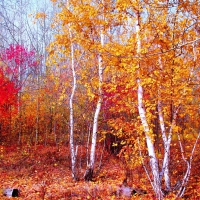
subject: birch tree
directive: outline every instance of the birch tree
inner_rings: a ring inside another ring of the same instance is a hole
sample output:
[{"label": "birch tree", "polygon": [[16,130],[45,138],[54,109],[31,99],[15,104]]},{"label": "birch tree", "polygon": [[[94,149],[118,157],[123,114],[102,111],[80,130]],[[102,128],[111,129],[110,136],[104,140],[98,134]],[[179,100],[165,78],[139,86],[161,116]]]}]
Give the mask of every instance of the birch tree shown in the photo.
[{"label": "birch tree", "polygon": [[[183,196],[190,174],[193,155],[198,139],[199,128],[192,116],[199,117],[198,106],[193,103],[199,101],[197,96],[193,99],[193,95],[196,88],[191,85],[197,82],[198,77],[194,77],[199,67],[197,62],[198,58],[197,44],[199,40],[197,32],[197,3],[189,4],[189,8],[185,10],[185,4],[179,4],[175,1],[164,3],[160,1],[135,1],[118,0],[109,2],[113,5],[112,9],[103,0],[100,5],[98,2],[75,3],[60,13],[60,24],[68,30],[66,36],[57,34],[57,44],[69,50],[63,54],[71,59],[70,65],[72,70],[73,85],[70,97],[70,116],[71,137],[73,132],[73,101],[77,80],[74,62],[78,60],[75,55],[75,45],[86,53],[81,62],[86,69],[79,68],[82,76],[88,76],[92,79],[85,78],[81,84],[87,87],[87,95],[91,97],[91,102],[96,104],[94,113],[89,164],[85,174],[85,180],[91,180],[94,172],[97,135],[99,131],[99,118],[103,100],[103,89],[113,93],[111,106],[114,118],[109,120],[108,127],[116,136],[122,137],[126,136],[122,144],[122,151],[128,154],[128,149],[134,149],[130,152],[139,151],[136,156],[132,154],[131,162],[143,165],[155,193],[156,198],[162,199],[169,193],[176,193],[177,197]],[[175,184],[172,180],[172,175],[175,170],[169,167],[175,163],[178,163],[180,158],[170,154],[171,148],[178,144],[180,149],[173,147],[182,157],[180,162],[186,166],[186,170],[181,178],[180,184],[175,188]],[[190,147],[190,153],[184,154],[184,146],[181,140],[183,136],[191,137],[190,130],[194,133],[193,143]],[[77,155],[73,140],[70,140],[72,155]],[[105,82],[105,65],[106,67],[106,76],[111,83],[107,82],[108,86],[104,88],[103,78]],[[97,74],[88,74],[85,72],[92,72],[95,67],[99,68]],[[88,58],[92,58],[94,63],[89,62]],[[192,123],[192,129],[187,123]],[[143,153],[149,156],[143,157]],[[133,161],[133,156],[137,162]]]},{"label": "birch tree", "polygon": [[[103,85],[103,68],[104,70],[103,63],[103,59],[101,54],[99,54],[98,57],[98,70],[99,86],[98,99],[95,112],[93,121],[92,138],[90,156],[90,161],[87,171],[86,169],[85,177],[85,181],[86,179],[88,181],[92,179],[93,175],[94,168],[95,162],[95,156],[97,139],[98,127],[98,121],[101,109],[103,98],[102,83]],[[104,45],[104,34],[102,29],[101,27],[100,34],[100,43],[103,48]]]},{"label": "birch tree", "polygon": [[[73,78],[71,96],[70,94],[69,103],[70,115],[69,120],[70,118],[70,125],[69,123],[70,129],[70,144],[71,162],[72,174],[72,178],[74,179],[78,178],[76,176],[76,171],[75,167],[76,163],[76,158],[78,147],[77,145],[75,151],[74,136],[74,117],[73,112],[74,114],[73,103],[74,97],[76,89],[76,76],[74,56],[74,49],[73,38],[73,34],[71,29],[71,25],[69,22],[68,26],[68,30],[70,43],[70,50],[71,68],[72,76]],[[68,0],[66,2],[67,9],[70,11],[70,1]]]},{"label": "birch tree", "polygon": [[[153,178],[153,188],[155,192],[158,199],[162,199],[163,195],[162,195],[160,178],[159,175],[159,169],[158,162],[154,148],[154,143],[153,145],[152,139],[150,133],[150,129],[147,120],[146,115],[145,106],[143,103],[143,88],[141,84],[140,73],[140,66],[141,68],[140,63],[137,64],[139,65],[138,68],[139,68],[138,73],[137,83],[138,87],[137,94],[138,92],[138,109],[140,117],[143,127],[145,134],[148,151],[149,158],[150,160],[150,164],[152,172]],[[138,10],[136,14],[137,21],[136,22],[136,33],[137,51],[138,56],[139,58],[141,49],[140,32],[140,12],[139,7],[138,5]]]},{"label": "birch tree", "polygon": [[[197,70],[195,61],[197,53],[192,46],[198,39],[196,38],[195,23],[192,19],[194,10],[196,10],[197,4],[190,4],[190,9],[186,11],[190,13],[186,19],[179,20],[185,11],[183,4],[178,4],[174,2],[167,4],[163,4],[160,2],[147,2],[139,1],[132,3],[125,1],[118,1],[118,8],[127,18],[131,16],[131,20],[135,21],[135,33],[129,38],[127,37],[126,53],[122,49],[116,49],[117,53],[111,52],[120,58],[121,66],[126,66],[128,73],[130,59],[134,63],[132,68],[133,74],[131,83],[133,88],[137,87],[137,96],[138,112],[140,119],[141,127],[137,129],[139,135],[145,138],[150,169],[149,173],[147,164],[143,163],[144,166],[156,196],[159,199],[163,199],[163,197],[173,191],[177,197],[182,197],[188,181],[191,168],[191,164],[195,148],[199,138],[199,133],[195,134],[196,138],[193,140],[193,144],[190,148],[190,154],[186,157],[183,149],[183,145],[181,139],[180,132],[183,132],[180,122],[180,116],[188,115],[185,109],[188,105],[184,102],[184,98],[189,100],[193,90],[191,86],[192,82],[196,80],[195,76],[193,72]],[[182,163],[185,162],[186,168],[182,177],[176,184],[172,183],[172,175],[175,169],[170,169],[170,165],[176,162],[170,153],[172,144],[176,143],[179,140],[180,151],[182,155]],[[161,137],[163,148],[162,153],[157,152],[159,147],[156,143],[156,137]],[[156,130],[153,121],[156,118],[160,127]],[[135,51],[129,51],[131,44],[134,44]],[[119,136],[122,128],[115,123],[119,130]],[[199,132],[198,128],[194,124],[194,131]],[[123,151],[130,147],[124,146]],[[126,24],[123,22],[123,26],[126,30]],[[195,116],[198,116],[198,109],[196,111]],[[128,109],[124,107],[124,112]],[[165,185],[162,184],[164,179]],[[134,80],[137,84],[135,86]]]}]

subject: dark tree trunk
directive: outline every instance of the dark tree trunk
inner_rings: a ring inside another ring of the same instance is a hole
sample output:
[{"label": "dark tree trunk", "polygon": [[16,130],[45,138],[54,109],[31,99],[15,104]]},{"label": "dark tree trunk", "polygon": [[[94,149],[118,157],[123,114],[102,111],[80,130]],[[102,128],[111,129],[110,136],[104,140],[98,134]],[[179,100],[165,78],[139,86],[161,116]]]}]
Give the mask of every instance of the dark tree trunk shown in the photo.
[{"label": "dark tree trunk", "polygon": [[85,173],[84,178],[85,181],[92,181],[93,175],[93,169],[92,168],[88,168]]}]

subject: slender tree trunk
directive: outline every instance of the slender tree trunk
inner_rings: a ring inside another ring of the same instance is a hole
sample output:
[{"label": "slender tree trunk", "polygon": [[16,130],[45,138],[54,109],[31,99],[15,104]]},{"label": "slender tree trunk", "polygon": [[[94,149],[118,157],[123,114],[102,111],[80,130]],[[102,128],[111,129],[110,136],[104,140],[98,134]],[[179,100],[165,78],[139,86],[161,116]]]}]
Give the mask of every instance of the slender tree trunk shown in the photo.
[{"label": "slender tree trunk", "polygon": [[[171,190],[171,183],[169,173],[169,167],[170,151],[171,135],[172,133],[169,134],[168,138],[167,140],[166,130],[165,126],[163,113],[162,111],[162,107],[161,94],[160,89],[162,88],[161,84],[159,87],[158,94],[158,114],[160,126],[161,132],[162,137],[164,146],[164,156],[162,170],[160,174],[160,181],[162,181],[163,174],[164,174],[164,178],[166,187],[166,190],[169,191]],[[161,57],[159,57],[159,60],[160,70],[163,70],[163,67]]]},{"label": "slender tree trunk", "polygon": [[102,62],[102,58],[103,57],[99,56],[99,62],[98,60],[99,64],[99,98],[97,103],[94,117],[93,122],[92,140],[91,148],[90,159],[90,168],[92,169],[94,168],[95,156],[96,144],[96,140],[98,128],[98,120],[101,108],[102,102],[102,80],[103,82],[102,78],[103,74]]},{"label": "slender tree trunk", "polygon": [[[71,67],[73,78],[73,85],[71,94],[69,102],[70,110],[70,147],[71,159],[72,175],[73,178],[76,179],[76,173],[75,168],[76,160],[76,156],[74,144],[74,126],[73,105],[73,101],[76,88],[76,76],[74,62],[74,47],[72,42],[71,45]],[[72,30],[68,30],[70,31],[70,36],[72,36],[71,31]]]},{"label": "slender tree trunk", "polygon": [[[95,160],[96,143],[97,137],[98,125],[98,121],[100,112],[103,99],[102,85],[103,81],[103,60],[101,55],[99,55],[98,60],[98,67],[99,85],[99,97],[97,103],[95,112],[93,122],[92,139],[91,145],[90,158],[90,162],[85,174],[85,176],[84,176],[86,181],[90,181],[92,179],[93,175]],[[102,29],[100,33],[101,44],[102,48],[104,45],[104,35]]]},{"label": "slender tree trunk", "polygon": [[[170,141],[167,140],[165,127],[164,120],[162,112],[162,107],[161,103],[162,104],[160,100],[158,102],[158,112],[160,125],[162,137],[164,145],[164,152],[165,150],[164,157],[162,171],[160,177],[160,182],[162,179],[163,173],[164,175],[164,176],[166,188],[167,191],[170,191],[171,187],[170,179],[169,174],[169,162],[170,150],[169,152],[170,145]],[[171,136],[170,139],[171,141]]]},{"label": "slender tree trunk", "polygon": [[[143,127],[145,133],[147,148],[149,156],[150,161],[150,165],[152,173],[153,179],[153,188],[157,198],[160,200],[161,199],[163,199],[163,196],[161,188],[161,184],[159,174],[159,170],[158,161],[156,157],[154,146],[152,139],[150,135],[150,129],[147,120],[146,116],[145,107],[143,103],[143,88],[141,84],[140,73],[140,69],[139,69],[138,68],[138,73],[137,84],[138,88],[137,92],[138,96],[138,109],[140,117]],[[137,49],[137,53],[139,57],[141,49],[140,32],[140,18],[139,20],[140,14],[138,9],[138,13],[136,13],[137,17],[136,31]],[[140,63],[138,61],[138,67],[140,68]]]},{"label": "slender tree trunk", "polygon": [[162,199],[163,197],[163,196],[161,188],[161,183],[159,173],[158,161],[156,157],[154,146],[152,139],[150,135],[150,130],[146,117],[146,115],[143,102],[143,89],[141,85],[141,84],[139,77],[137,82],[138,84],[138,107],[139,113],[143,127],[145,134],[147,146],[150,161],[150,165],[153,177],[153,188],[158,199]]},{"label": "slender tree trunk", "polygon": [[15,122],[20,124],[17,126],[19,126],[18,129],[18,144],[21,144],[22,140],[22,115],[20,102],[21,100],[21,93],[19,90],[18,97],[18,105],[19,103],[18,108],[19,122]]},{"label": "slender tree trunk", "polygon": [[[71,163],[72,177],[73,179],[77,179],[76,174],[76,159],[78,147],[77,146],[75,151],[74,138],[74,118],[73,111],[74,113],[73,106],[73,101],[76,88],[77,85],[76,80],[75,62],[74,59],[74,45],[72,39],[73,37],[70,25],[70,23],[68,29],[69,31],[69,35],[71,42],[70,46],[71,54],[71,68],[73,80],[72,86],[72,90],[69,101],[70,113],[70,145]],[[70,4],[69,0],[67,2],[67,6],[69,10],[70,8]]]},{"label": "slender tree trunk", "polygon": [[[22,142],[22,109],[20,104],[21,104],[22,89],[22,87],[18,93],[18,110],[19,118],[19,122],[16,123],[19,123],[18,133],[19,137],[18,140],[18,144],[21,144]],[[18,83],[21,88],[22,86],[22,78],[21,71],[21,67],[19,64],[19,68],[18,71],[19,69],[19,73],[18,82],[20,83]]]},{"label": "slender tree trunk", "polygon": [[37,145],[38,141],[39,127],[39,98],[40,84],[40,79],[39,75],[40,76],[39,70],[38,68],[37,79],[37,95],[36,99],[37,97],[36,102],[36,123],[35,138],[35,145]]}]

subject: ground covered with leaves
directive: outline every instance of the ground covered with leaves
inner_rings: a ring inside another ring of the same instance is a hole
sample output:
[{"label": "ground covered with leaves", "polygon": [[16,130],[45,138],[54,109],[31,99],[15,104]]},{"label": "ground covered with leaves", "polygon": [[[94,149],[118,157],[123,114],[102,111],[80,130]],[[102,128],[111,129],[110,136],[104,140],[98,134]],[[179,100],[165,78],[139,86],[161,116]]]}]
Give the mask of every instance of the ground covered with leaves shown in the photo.
[{"label": "ground covered with leaves", "polygon": [[[67,146],[58,147],[52,146],[45,146],[39,145],[35,147],[27,146],[20,147],[18,146],[0,146],[0,160],[1,158],[0,167],[0,187],[1,191],[0,195],[0,199],[8,199],[3,196],[3,189],[8,188],[16,188],[20,189],[20,195],[17,199],[51,200],[74,199],[127,199],[123,196],[117,197],[116,191],[122,183],[125,176],[125,169],[123,165],[117,157],[111,155],[106,152],[104,154],[100,170],[92,182],[85,182],[81,177],[79,181],[72,180],[71,176],[69,151]],[[132,196],[131,199],[153,199],[153,193],[150,187],[148,188],[150,184],[141,175],[142,171],[137,171],[140,169],[135,169],[135,181],[133,180],[133,186],[147,191],[147,194]],[[198,188],[199,178],[198,174],[191,179],[191,181],[187,191],[186,190],[186,195],[193,199],[198,199],[199,197],[200,189]],[[82,169],[80,169],[80,177],[84,174],[85,168],[83,163]],[[82,162],[85,155],[83,153],[83,157],[79,159],[79,165]],[[196,165],[195,170],[199,170],[199,165]],[[138,181],[138,177],[143,180]]]}]

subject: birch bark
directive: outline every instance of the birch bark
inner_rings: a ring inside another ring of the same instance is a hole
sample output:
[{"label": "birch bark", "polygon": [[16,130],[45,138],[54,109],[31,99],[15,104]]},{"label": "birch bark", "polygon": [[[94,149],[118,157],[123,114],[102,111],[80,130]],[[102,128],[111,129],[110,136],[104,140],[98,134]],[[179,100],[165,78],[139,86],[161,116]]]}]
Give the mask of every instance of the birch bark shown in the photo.
[{"label": "birch bark", "polygon": [[[94,169],[95,156],[96,144],[96,140],[98,128],[98,120],[101,108],[102,102],[102,89],[103,75],[102,58],[100,54],[99,57],[98,61],[99,83],[99,98],[97,103],[94,117],[93,122],[92,140],[91,148],[90,161],[90,168]],[[101,32],[101,44],[103,44],[103,35]]]},{"label": "birch bark", "polygon": [[[70,97],[69,103],[70,109],[70,148],[71,158],[72,172],[72,176],[75,180],[76,178],[75,172],[76,156],[74,144],[74,124],[73,107],[73,101],[76,88],[76,75],[74,63],[74,47],[72,42],[71,44],[71,67],[73,79],[73,84],[72,91]],[[70,35],[71,38],[71,32],[69,29]]]},{"label": "birch bark", "polygon": [[[74,62],[74,45],[72,41],[72,37],[73,37],[71,29],[69,23],[68,27],[69,35],[71,42],[70,46],[71,60],[71,68],[73,80],[72,83],[72,89],[69,101],[70,113],[70,146],[71,162],[72,178],[74,179],[78,178],[76,176],[76,167],[75,169],[76,162],[77,148],[78,148],[77,146],[75,151],[74,138],[74,126],[73,103],[74,96],[76,89],[77,84],[76,81],[75,60]],[[69,0],[67,0],[67,8],[70,9],[70,4]]]},{"label": "birch bark", "polygon": [[[92,140],[91,144],[90,157],[90,162],[87,170],[86,171],[85,176],[85,180],[89,181],[90,180],[92,179],[95,161],[96,142],[97,138],[98,124],[99,115],[101,110],[101,107],[103,99],[102,85],[103,81],[103,60],[101,54],[99,54],[98,57],[98,70],[99,82],[99,86],[98,91],[99,89],[99,95],[97,103],[93,120]],[[104,45],[104,34],[102,29],[101,27],[100,34],[100,41],[102,48]],[[104,4],[104,1],[102,1],[102,4]]]},{"label": "birch bark", "polygon": [[[153,188],[157,198],[159,199],[163,199],[163,194],[161,188],[161,184],[160,180],[159,173],[158,161],[156,157],[154,146],[152,139],[150,136],[150,129],[147,120],[144,103],[143,102],[143,88],[141,83],[140,74],[140,64],[138,61],[138,74],[137,83],[138,91],[137,89],[138,99],[138,109],[140,117],[144,131],[145,134],[147,147],[150,160],[150,165],[153,177]],[[140,56],[141,48],[140,29],[140,15],[139,11],[135,14],[137,15],[136,28],[136,33],[137,51],[138,57]]]},{"label": "birch bark", "polygon": [[[171,190],[171,186],[169,174],[169,161],[170,151],[171,136],[172,132],[171,130],[168,139],[167,138],[166,131],[162,109],[161,93],[160,90],[162,89],[162,85],[159,86],[158,97],[158,107],[157,105],[158,110],[158,114],[160,126],[161,132],[162,137],[164,146],[164,156],[162,170],[160,174],[160,182],[162,179],[164,173],[165,184],[166,186],[166,190],[169,191]],[[162,64],[161,57],[159,57],[159,61],[160,69],[163,70],[163,66]]]}]

